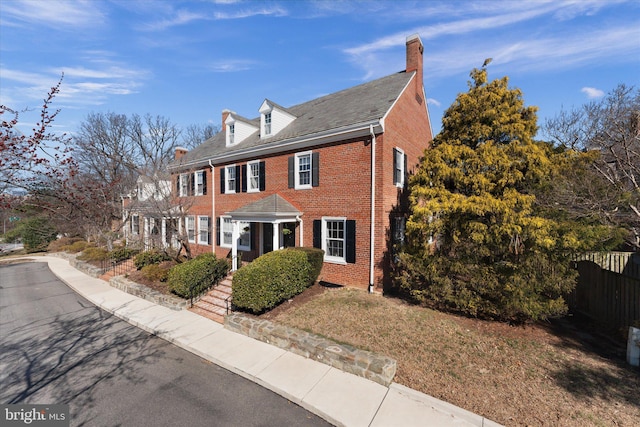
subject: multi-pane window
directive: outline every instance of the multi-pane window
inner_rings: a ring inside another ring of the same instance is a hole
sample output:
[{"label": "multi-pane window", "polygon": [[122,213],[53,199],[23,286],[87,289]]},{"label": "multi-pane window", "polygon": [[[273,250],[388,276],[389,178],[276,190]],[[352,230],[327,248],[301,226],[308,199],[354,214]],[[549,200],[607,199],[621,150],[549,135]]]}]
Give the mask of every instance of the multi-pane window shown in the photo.
[{"label": "multi-pane window", "polygon": [[403,187],[405,182],[405,176],[406,170],[405,172],[406,157],[403,151],[399,149],[395,148],[394,151],[394,184],[399,187]]},{"label": "multi-pane window", "polygon": [[265,123],[264,127],[265,135],[270,135],[271,133],[272,116],[270,112],[264,115]]},{"label": "multi-pane window", "polygon": [[303,153],[296,155],[296,188],[305,187],[311,187],[311,166],[312,158],[311,153]]},{"label": "multi-pane window", "polygon": [[180,197],[184,197],[188,196],[189,192],[189,174],[180,174],[179,179],[179,195]]},{"label": "multi-pane window", "polygon": [[236,125],[232,124],[230,125],[229,126],[229,136],[228,134],[229,140],[229,145],[230,145],[234,144],[235,132],[235,126]]},{"label": "multi-pane window", "polygon": [[188,240],[190,242],[195,243],[196,239],[195,230],[195,217],[193,216],[187,216],[186,219],[186,224]]},{"label": "multi-pane window", "polygon": [[343,261],[345,260],[345,220],[341,219],[324,219],[324,248],[327,259]]},{"label": "multi-pane window", "polygon": [[405,239],[405,235],[406,221],[405,217],[395,217],[393,221],[394,221],[393,226],[393,242],[398,245],[403,246]]},{"label": "multi-pane window", "polygon": [[132,215],[131,220],[131,230],[132,234],[137,235],[139,234],[139,216],[137,215]]},{"label": "multi-pane window", "polygon": [[256,162],[252,162],[248,163],[247,168],[247,175],[248,191],[251,192],[260,190],[260,164],[257,160]]},{"label": "multi-pane window", "polygon": [[227,217],[223,217],[221,223],[221,246],[228,247],[232,247],[232,235],[233,227],[232,223],[231,218]]},{"label": "multi-pane window", "polygon": [[236,190],[236,179],[238,178],[236,175],[236,169],[235,165],[225,167],[225,186],[226,184],[225,193],[234,193]]},{"label": "multi-pane window", "polygon": [[197,171],[199,172],[195,172],[195,195],[204,195],[206,190],[205,191],[206,185],[205,180],[206,178],[205,171]]},{"label": "multi-pane window", "polygon": [[198,225],[199,243],[207,245],[209,244],[209,217],[205,216],[198,216]]}]

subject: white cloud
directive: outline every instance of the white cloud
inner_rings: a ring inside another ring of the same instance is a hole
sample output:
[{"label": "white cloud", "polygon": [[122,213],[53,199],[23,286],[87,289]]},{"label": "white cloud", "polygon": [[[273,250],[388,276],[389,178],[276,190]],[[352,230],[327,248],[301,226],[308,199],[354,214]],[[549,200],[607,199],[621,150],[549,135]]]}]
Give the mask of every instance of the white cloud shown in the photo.
[{"label": "white cloud", "polygon": [[[63,30],[68,27],[81,27],[85,28],[90,27],[96,27],[102,24],[106,19],[105,14],[101,11],[102,5],[98,1],[80,0],[62,0],[54,1],[32,0],[15,0],[13,1],[2,1],[2,9],[3,15],[12,19],[19,22],[29,24],[34,24],[40,26],[54,27],[59,30]],[[3,18],[3,25],[7,22]]]},{"label": "white cloud", "polygon": [[230,59],[228,60],[223,60],[210,63],[207,68],[213,72],[218,72],[222,73],[227,72],[232,72],[249,70],[256,62],[251,60],[235,59]]},{"label": "white cloud", "polygon": [[582,87],[581,92],[586,94],[589,99],[599,98],[603,96],[604,96],[604,91],[601,90],[596,88],[588,87]]},{"label": "white cloud", "polygon": [[277,6],[273,6],[268,8],[264,7],[253,9],[244,9],[229,13],[227,12],[214,12],[214,18],[218,20],[238,19],[242,19],[251,17],[256,16],[267,16],[278,17],[287,16],[288,14],[287,10],[281,7]]},{"label": "white cloud", "polygon": [[433,98],[427,98],[427,104],[437,106],[435,107],[440,107],[441,105],[441,103],[437,100]]},{"label": "white cloud", "polygon": [[179,11],[171,13],[171,18],[158,21],[153,23],[146,24],[140,29],[151,31],[161,31],[171,27],[188,24],[194,21],[201,20],[205,20],[210,19],[206,15],[199,13],[195,13],[183,10],[179,10]]}]

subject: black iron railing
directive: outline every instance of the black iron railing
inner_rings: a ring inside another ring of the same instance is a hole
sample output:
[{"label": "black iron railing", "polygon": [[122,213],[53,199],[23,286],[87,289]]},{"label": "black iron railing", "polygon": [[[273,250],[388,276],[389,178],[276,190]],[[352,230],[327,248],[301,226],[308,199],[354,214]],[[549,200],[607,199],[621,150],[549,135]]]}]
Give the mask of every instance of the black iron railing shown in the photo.
[{"label": "black iron railing", "polygon": [[134,259],[129,259],[121,261],[117,261],[112,259],[107,259],[102,261],[102,273],[105,274],[108,272],[113,272],[115,276],[123,275],[135,269]]}]

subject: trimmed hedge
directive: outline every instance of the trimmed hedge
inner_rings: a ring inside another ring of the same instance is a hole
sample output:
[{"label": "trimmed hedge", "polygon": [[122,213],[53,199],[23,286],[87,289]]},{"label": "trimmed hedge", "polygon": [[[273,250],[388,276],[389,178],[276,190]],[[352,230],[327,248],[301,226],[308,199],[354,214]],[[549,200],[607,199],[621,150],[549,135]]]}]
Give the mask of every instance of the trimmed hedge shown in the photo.
[{"label": "trimmed hedge", "polygon": [[270,252],[261,256],[249,264],[241,268],[234,274],[232,290],[233,303],[236,307],[256,313],[260,313],[270,309],[282,302],[304,291],[315,279],[311,280],[314,270],[309,260],[311,252],[291,248]]},{"label": "trimmed hedge", "polygon": [[324,260],[324,250],[318,248],[308,247],[296,247],[289,249],[294,250],[301,251],[306,254],[307,260],[310,264],[311,268],[309,279],[309,285],[313,285],[318,278],[321,272],[323,266]]},{"label": "trimmed hedge", "polygon": [[135,257],[134,262],[137,269],[140,270],[146,266],[150,265],[159,264],[162,262],[173,260],[170,256],[164,252],[155,250],[151,250],[140,253]]},{"label": "trimmed hedge", "polygon": [[217,259],[213,253],[207,253],[198,256],[191,260],[173,267],[169,273],[167,281],[168,285],[172,292],[184,298],[188,298],[192,295],[197,295],[205,291],[215,285],[225,277],[230,267],[228,261],[224,259]]}]

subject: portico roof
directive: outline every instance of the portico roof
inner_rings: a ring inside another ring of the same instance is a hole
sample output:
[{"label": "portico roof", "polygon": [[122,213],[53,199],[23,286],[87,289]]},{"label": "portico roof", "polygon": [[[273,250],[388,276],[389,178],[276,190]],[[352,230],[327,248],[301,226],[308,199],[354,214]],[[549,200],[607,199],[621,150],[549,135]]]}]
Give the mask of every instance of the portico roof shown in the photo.
[{"label": "portico roof", "polygon": [[274,194],[267,197],[251,203],[228,213],[233,219],[245,220],[250,219],[260,222],[271,222],[275,220],[281,220],[286,218],[290,219],[294,219],[303,213],[297,209],[290,203],[278,194]]}]

